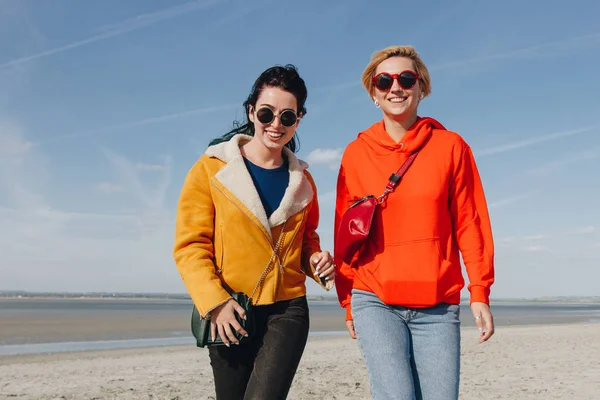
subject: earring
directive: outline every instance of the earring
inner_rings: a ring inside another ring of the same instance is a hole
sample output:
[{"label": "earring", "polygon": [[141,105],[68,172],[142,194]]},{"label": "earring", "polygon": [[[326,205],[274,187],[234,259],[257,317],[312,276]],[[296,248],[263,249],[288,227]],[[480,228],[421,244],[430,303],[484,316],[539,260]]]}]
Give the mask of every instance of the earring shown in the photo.
[{"label": "earring", "polygon": [[376,99],[374,102],[374,103],[377,108],[380,108],[380,105]]}]

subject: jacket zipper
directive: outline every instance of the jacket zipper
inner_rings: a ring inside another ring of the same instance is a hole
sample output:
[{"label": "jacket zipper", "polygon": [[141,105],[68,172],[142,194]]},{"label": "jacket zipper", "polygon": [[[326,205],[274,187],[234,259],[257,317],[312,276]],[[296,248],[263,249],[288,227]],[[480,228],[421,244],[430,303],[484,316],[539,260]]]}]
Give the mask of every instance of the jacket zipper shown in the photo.
[{"label": "jacket zipper", "polygon": [[278,243],[273,251],[274,251],[274,255],[279,265],[279,276],[276,277],[275,283],[274,298],[276,297],[280,284],[283,280],[284,271],[283,270],[283,266],[281,258],[278,253],[281,251],[281,247],[283,243],[285,235],[285,228],[289,219],[289,218],[284,221],[278,240]]},{"label": "jacket zipper", "polygon": [[[248,216],[245,211],[240,208],[231,198],[230,196],[225,193],[218,187],[213,183],[210,184],[214,187],[224,196],[243,214],[255,225],[267,240],[273,252],[277,249],[272,240],[272,238],[265,234],[261,226]],[[275,294],[276,296],[279,286],[279,281],[283,279],[283,265],[280,258],[278,254],[274,254],[279,262],[280,276],[275,278]],[[289,218],[284,221],[282,227],[282,231],[279,235],[282,236],[286,225]],[[304,220],[305,213],[304,209],[300,226]],[[295,230],[294,239],[297,235],[299,228]],[[271,272],[270,266],[267,275]],[[289,247],[288,250],[289,253]]]},{"label": "jacket zipper", "polygon": [[219,263],[216,273],[217,272],[218,275],[222,275],[223,271],[223,269],[224,263],[223,265],[224,257],[224,244],[223,233],[223,229],[222,225],[219,224],[220,237],[221,251]]},{"label": "jacket zipper", "polygon": [[[283,259],[281,264],[283,264],[283,263],[287,257],[288,254],[301,228],[305,218],[306,212],[306,207],[303,211],[300,223],[298,227],[295,231],[291,241],[285,253],[284,254]],[[283,274],[283,266],[281,269]]]}]

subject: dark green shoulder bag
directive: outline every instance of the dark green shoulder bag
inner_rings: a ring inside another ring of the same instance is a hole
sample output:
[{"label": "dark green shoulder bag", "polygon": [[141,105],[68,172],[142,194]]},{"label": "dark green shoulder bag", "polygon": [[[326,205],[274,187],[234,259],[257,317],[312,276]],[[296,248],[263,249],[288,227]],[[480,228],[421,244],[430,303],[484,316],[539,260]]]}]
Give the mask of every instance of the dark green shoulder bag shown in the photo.
[{"label": "dark green shoulder bag", "polygon": [[[192,332],[196,340],[197,347],[204,347],[210,345],[224,345],[222,339],[217,331],[215,340],[213,341],[211,337],[211,323],[210,319],[203,319],[195,305],[193,309],[191,321],[191,326]],[[252,302],[250,298],[243,293],[232,293],[231,296],[244,310],[246,315],[246,320],[242,319],[236,312],[235,314],[237,321],[248,334],[248,338],[242,335],[233,328],[232,331],[241,344],[253,336],[255,328]]]},{"label": "dark green shoulder bag", "polygon": [[[246,316],[245,320],[240,317],[237,313],[234,313],[238,322],[248,334],[248,338],[233,329],[232,330],[239,342],[243,343],[249,340],[253,337],[255,330],[255,317],[253,311],[252,299],[262,285],[269,272],[274,259],[278,261],[281,267],[281,261],[278,255],[278,251],[283,241],[284,233],[283,228],[276,246],[268,263],[253,291],[252,295],[249,298],[246,294],[239,292],[235,292],[231,294],[232,298],[244,309]],[[202,318],[196,306],[194,304],[191,320],[191,329],[196,341],[197,347],[203,347],[215,345],[225,345],[217,330],[214,342],[211,337],[211,325],[210,316],[205,319]]]}]

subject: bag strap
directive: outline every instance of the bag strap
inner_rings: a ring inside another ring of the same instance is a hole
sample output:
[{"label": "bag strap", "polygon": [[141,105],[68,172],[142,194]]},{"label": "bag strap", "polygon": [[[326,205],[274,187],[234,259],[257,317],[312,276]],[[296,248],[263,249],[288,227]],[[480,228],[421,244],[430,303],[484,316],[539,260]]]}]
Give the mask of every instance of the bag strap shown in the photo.
[{"label": "bag strap", "polygon": [[278,253],[284,240],[285,234],[285,226],[287,221],[282,225],[282,229],[275,247],[267,265],[264,270],[259,280],[255,286],[253,291],[249,298],[251,302],[257,292],[264,282],[270,270],[274,258],[277,258],[281,264]]},{"label": "bag strap", "polygon": [[377,198],[377,203],[382,204],[386,199],[388,194],[394,191],[395,188],[398,184],[406,172],[413,162],[419,152],[423,146],[428,140],[429,136],[423,141],[423,144],[416,149],[405,161],[396,172],[391,175],[388,183],[383,194]]}]

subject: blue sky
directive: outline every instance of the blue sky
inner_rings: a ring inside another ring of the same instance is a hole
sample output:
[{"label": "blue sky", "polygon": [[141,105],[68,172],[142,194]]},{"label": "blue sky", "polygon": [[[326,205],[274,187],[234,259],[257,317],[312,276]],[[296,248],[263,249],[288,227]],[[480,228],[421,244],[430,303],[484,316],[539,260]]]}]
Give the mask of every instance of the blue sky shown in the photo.
[{"label": "blue sky", "polygon": [[[182,180],[211,138],[222,135],[242,113],[241,106],[258,74],[273,64],[295,63],[308,86],[307,114],[298,130],[301,143],[299,156],[308,161],[318,186],[322,213],[320,231],[324,248],[332,248],[333,193],[341,151],[359,132],[382,117],[360,84],[360,74],[374,51],[393,44],[414,44],[431,71],[433,93],[421,104],[420,115],[431,116],[463,136],[473,148],[489,202],[495,236],[497,281],[491,292],[497,297],[530,297],[564,295],[597,295],[600,278],[600,106],[598,68],[600,61],[600,3],[592,1],[498,2],[456,1],[451,2],[339,1],[312,1],[294,2],[223,0],[187,2],[182,0],[78,1],[0,0],[0,289],[90,291],[184,292],[172,258],[174,218]],[[312,283],[309,292],[321,293]]]}]

